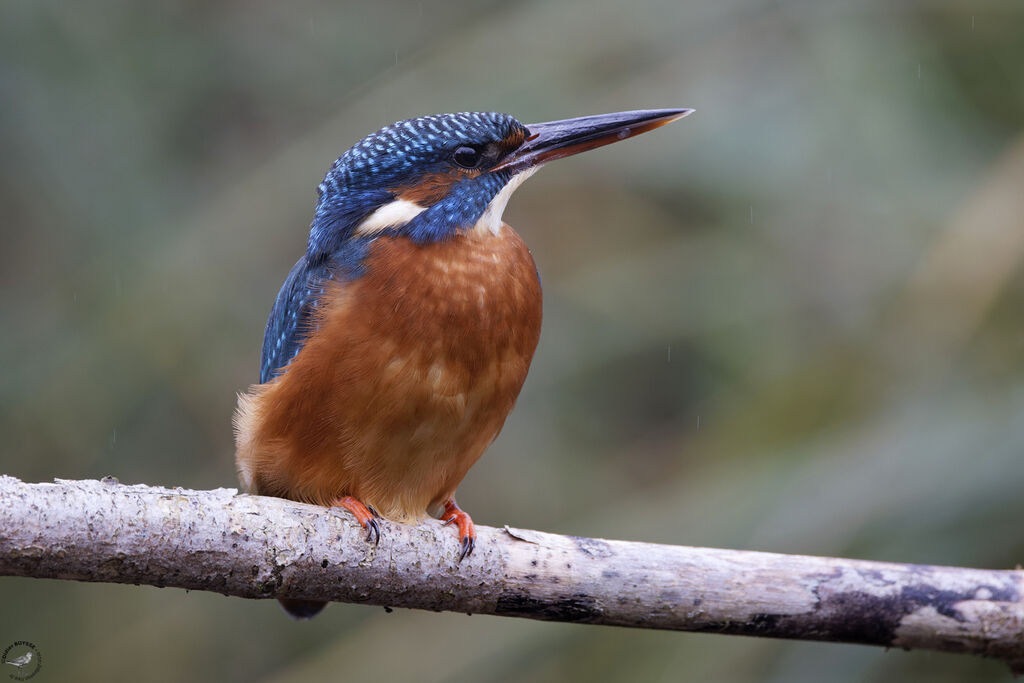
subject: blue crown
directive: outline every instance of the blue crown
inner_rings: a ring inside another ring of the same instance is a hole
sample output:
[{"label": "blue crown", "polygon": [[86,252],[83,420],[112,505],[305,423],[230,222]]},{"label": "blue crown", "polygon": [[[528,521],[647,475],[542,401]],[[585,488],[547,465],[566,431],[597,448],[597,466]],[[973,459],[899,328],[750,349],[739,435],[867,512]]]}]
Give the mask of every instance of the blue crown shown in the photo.
[{"label": "blue crown", "polygon": [[376,187],[403,179],[412,171],[422,171],[425,167],[443,162],[459,145],[480,145],[504,139],[525,127],[510,115],[494,112],[462,112],[424,116],[393,123],[366,137],[347,151],[335,161],[318,188],[321,198],[327,193]]}]

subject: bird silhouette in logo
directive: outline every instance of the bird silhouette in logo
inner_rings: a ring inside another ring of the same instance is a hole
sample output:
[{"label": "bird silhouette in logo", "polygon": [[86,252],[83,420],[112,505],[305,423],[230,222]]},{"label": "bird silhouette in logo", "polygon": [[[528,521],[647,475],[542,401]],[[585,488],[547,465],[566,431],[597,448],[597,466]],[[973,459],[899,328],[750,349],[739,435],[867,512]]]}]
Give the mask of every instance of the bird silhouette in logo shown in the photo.
[{"label": "bird silhouette in logo", "polygon": [[7,664],[12,665],[20,669],[31,663],[34,654],[30,651],[22,655],[7,661],[6,662]]}]

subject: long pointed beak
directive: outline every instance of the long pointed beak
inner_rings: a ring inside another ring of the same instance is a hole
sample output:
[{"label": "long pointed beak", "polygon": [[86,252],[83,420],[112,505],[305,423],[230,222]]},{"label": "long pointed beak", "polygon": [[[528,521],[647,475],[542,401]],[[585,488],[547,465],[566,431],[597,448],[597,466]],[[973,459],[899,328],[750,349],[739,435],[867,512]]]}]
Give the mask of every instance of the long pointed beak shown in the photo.
[{"label": "long pointed beak", "polygon": [[507,169],[519,171],[538,166],[552,160],[562,158],[619,141],[650,131],[689,115],[694,109],[639,110],[589,116],[527,125],[529,133],[523,144],[492,170]]}]

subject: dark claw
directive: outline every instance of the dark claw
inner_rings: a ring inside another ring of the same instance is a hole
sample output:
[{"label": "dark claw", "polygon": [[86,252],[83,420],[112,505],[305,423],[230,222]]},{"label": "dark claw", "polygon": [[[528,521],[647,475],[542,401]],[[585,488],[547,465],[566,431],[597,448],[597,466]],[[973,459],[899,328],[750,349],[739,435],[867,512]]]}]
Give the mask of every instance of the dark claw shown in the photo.
[{"label": "dark claw", "polygon": [[443,525],[445,527],[450,525],[456,521],[457,517],[453,515],[453,516],[446,520]]},{"label": "dark claw", "polygon": [[475,547],[475,538],[467,536],[461,539],[461,552],[459,558],[459,562],[472,553]]},{"label": "dark claw", "polygon": [[367,521],[366,527],[368,532],[366,539],[367,542],[373,541],[374,545],[379,545],[380,537],[381,533],[380,526],[376,518],[374,518]]},{"label": "dark claw", "polygon": [[371,505],[367,505],[366,508],[367,506],[368,511],[372,514],[374,518],[378,519],[382,519],[382,517],[378,511]]}]

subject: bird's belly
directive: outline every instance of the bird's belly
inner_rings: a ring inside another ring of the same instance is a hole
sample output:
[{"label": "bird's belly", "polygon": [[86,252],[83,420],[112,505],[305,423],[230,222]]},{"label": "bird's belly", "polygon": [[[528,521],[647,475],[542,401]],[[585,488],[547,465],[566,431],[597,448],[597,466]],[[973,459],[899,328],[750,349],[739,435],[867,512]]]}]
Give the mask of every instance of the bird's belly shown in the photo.
[{"label": "bird's belly", "polygon": [[378,239],[366,262],[366,275],[327,291],[315,330],[280,379],[257,388],[240,411],[238,466],[258,492],[328,505],[341,495],[352,495],[395,520],[414,520],[441,506],[500,430],[525,379],[540,331],[541,295],[532,259],[518,236],[507,227],[500,236],[458,238],[446,243],[419,245],[400,239]]},{"label": "bird's belly", "polygon": [[395,357],[381,364],[384,368],[379,380],[352,394],[363,394],[365,409],[352,412],[350,396],[338,397],[339,408],[352,414],[336,434],[344,446],[337,452],[341,457],[324,459],[329,468],[339,467],[352,495],[378,508],[387,518],[416,519],[428,511],[436,511],[453,492],[465,474],[497,435],[513,405],[525,375],[530,358],[504,359],[495,357],[482,364],[476,373],[467,373],[464,364],[452,360],[431,362],[415,354],[403,358]]}]

